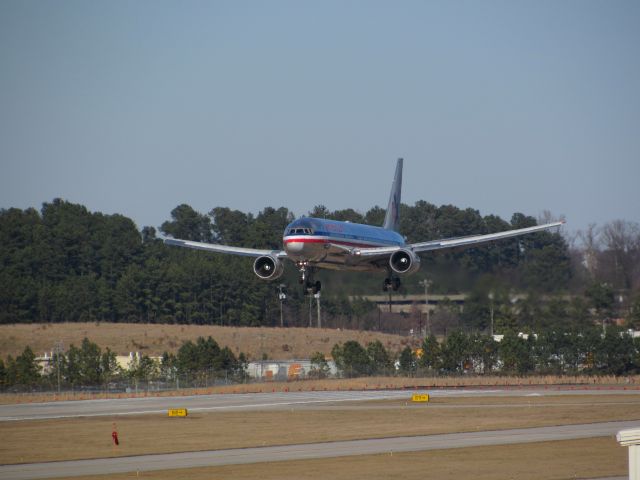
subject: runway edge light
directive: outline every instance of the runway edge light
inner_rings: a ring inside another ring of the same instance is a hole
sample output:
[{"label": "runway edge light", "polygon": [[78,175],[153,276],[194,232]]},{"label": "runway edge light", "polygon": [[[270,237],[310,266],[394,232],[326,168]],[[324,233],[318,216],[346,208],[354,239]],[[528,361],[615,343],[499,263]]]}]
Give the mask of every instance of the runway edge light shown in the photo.
[{"label": "runway edge light", "polygon": [[429,402],[429,395],[427,394],[413,394],[412,397],[412,401],[415,402]]},{"label": "runway edge light", "polygon": [[188,413],[187,409],[169,409],[168,412],[168,416],[171,417],[187,417]]}]

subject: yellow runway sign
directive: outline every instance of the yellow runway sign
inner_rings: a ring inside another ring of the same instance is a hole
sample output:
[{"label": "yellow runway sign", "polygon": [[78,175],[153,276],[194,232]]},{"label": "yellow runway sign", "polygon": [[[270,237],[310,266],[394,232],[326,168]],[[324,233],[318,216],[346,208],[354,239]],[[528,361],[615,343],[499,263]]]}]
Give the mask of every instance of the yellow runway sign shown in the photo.
[{"label": "yellow runway sign", "polygon": [[168,412],[168,416],[171,417],[185,417],[189,414],[188,413],[187,409],[169,409]]},{"label": "yellow runway sign", "polygon": [[413,394],[412,399],[413,402],[429,402],[429,395],[427,394]]}]

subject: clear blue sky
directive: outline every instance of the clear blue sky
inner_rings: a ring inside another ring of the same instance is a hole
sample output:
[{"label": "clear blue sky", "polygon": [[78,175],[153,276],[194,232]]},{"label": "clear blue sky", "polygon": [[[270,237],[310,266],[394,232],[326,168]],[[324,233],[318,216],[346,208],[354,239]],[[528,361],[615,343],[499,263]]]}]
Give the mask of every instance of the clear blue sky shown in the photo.
[{"label": "clear blue sky", "polygon": [[351,207],[363,211],[386,203],[396,158],[405,157],[404,202],[426,201],[474,208],[509,219],[514,211],[536,216],[546,209],[566,216],[571,230],[620,218],[640,223],[640,1],[384,1],[269,2],[219,1],[1,1],[0,10],[0,208],[34,206],[59,196],[97,211],[130,215],[139,226],[161,224],[177,204],[187,203],[203,213],[218,205],[255,213],[267,206],[286,206],[300,216],[319,203],[333,209]]}]

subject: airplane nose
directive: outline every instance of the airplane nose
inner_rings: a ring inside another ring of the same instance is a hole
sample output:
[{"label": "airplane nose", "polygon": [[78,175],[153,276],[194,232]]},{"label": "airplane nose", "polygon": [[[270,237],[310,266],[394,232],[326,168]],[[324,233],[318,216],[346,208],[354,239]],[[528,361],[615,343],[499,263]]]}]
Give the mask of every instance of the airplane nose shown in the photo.
[{"label": "airplane nose", "polygon": [[302,242],[290,241],[286,243],[285,244],[285,250],[290,253],[297,254],[301,253],[302,252],[304,248],[304,243]]}]

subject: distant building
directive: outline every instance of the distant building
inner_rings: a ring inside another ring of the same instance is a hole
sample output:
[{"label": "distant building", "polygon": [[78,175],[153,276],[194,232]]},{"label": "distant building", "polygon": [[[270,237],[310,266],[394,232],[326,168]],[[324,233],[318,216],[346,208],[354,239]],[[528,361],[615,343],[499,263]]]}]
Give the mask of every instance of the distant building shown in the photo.
[{"label": "distant building", "polygon": [[[391,312],[396,313],[411,313],[415,311],[426,313],[427,307],[424,294],[401,295],[395,294],[391,296],[391,303],[388,295],[372,295],[360,297],[376,304],[381,311],[388,312],[390,302],[391,304]],[[428,299],[428,308],[430,312],[434,311],[440,303],[446,300],[462,309],[467,295],[465,294],[453,294],[449,295],[429,294]]]},{"label": "distant building", "polygon": [[[129,355],[116,355],[116,362],[118,367],[125,371],[129,370],[134,362],[139,362],[143,355],[138,352],[129,352]],[[43,356],[36,357],[35,361],[39,366],[43,375],[49,374],[53,369],[54,365],[52,364],[54,352],[44,352]],[[159,363],[161,361],[161,357],[157,356],[148,356],[153,360]]]},{"label": "distant building", "polygon": [[[311,360],[283,360],[279,361],[273,360],[266,360],[264,361],[258,361],[250,362],[247,367],[247,373],[249,377],[258,379],[279,381],[283,381],[307,378],[312,368]],[[328,360],[329,374],[333,376],[337,374],[337,369],[334,360]]]}]

